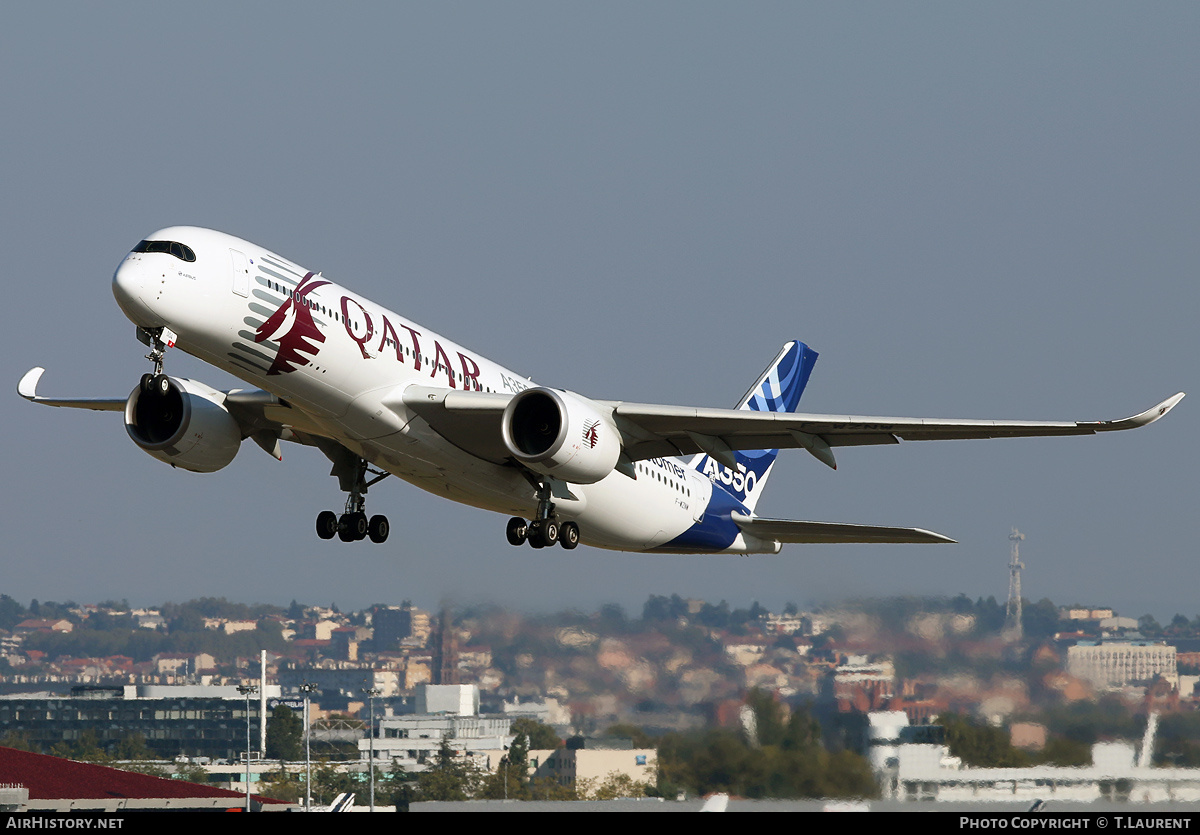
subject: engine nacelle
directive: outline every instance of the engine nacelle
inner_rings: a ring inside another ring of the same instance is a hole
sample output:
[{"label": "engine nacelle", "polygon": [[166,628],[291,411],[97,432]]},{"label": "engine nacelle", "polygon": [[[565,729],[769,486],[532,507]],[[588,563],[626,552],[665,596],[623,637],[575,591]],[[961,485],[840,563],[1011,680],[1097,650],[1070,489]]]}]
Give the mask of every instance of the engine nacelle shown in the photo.
[{"label": "engine nacelle", "polygon": [[125,422],[128,434],[135,444],[152,456],[174,466],[201,473],[214,472],[228,465],[236,455],[242,439],[241,428],[223,404],[224,394],[196,381],[171,377],[165,394],[158,391],[147,392],[140,386],[131,393],[125,408]]},{"label": "engine nacelle", "polygon": [[573,392],[533,387],[514,396],[504,411],[502,426],[504,443],[516,459],[534,471],[572,483],[587,484],[598,482],[613,471],[621,451],[621,438],[609,411]]}]

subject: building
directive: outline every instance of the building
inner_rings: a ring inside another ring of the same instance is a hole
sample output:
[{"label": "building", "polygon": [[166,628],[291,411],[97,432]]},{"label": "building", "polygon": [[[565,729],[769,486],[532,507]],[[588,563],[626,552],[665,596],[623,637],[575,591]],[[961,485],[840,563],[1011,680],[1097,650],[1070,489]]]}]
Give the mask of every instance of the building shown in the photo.
[{"label": "building", "polygon": [[[33,746],[46,749],[61,743],[70,745],[90,734],[99,746],[107,746],[130,736],[141,735],[147,747],[160,757],[171,758],[181,755],[219,759],[237,759],[246,750],[247,720],[245,697],[232,686],[178,686],[75,687],[69,697],[38,695],[0,696],[0,735],[17,734]],[[259,739],[259,701],[250,700],[251,739]]]},{"label": "building", "polygon": [[528,754],[530,777],[549,779],[562,786],[575,786],[586,785],[593,789],[603,784],[606,780],[615,775],[627,777],[637,783],[655,784],[657,780],[657,753],[655,749],[634,749],[630,740],[595,740],[587,739],[580,748],[560,748],[552,751],[534,750]]},{"label": "building", "polygon": [[363,693],[364,689],[377,689],[382,698],[390,698],[398,695],[400,688],[400,675],[398,671],[366,666],[352,662],[324,662],[321,667],[301,666],[280,669],[278,673],[279,684],[283,690],[297,692],[301,684],[313,684],[321,694],[320,701],[331,704],[352,701],[361,701],[365,698]]},{"label": "building", "polygon": [[402,715],[387,715],[376,720],[375,739],[361,739],[358,744],[361,758],[368,759],[373,748],[376,763],[385,770],[395,762],[410,771],[422,771],[435,760],[444,743],[458,756],[470,757],[480,767],[490,771],[496,769],[502,756],[515,737],[510,731],[512,718],[504,715],[480,715],[479,710],[479,691],[476,685],[419,685],[416,694],[417,713]]},{"label": "building", "polygon": [[1177,687],[1178,681],[1176,648],[1165,643],[1146,640],[1110,640],[1102,642],[1081,641],[1068,649],[1067,671],[1070,675],[1090,681],[1097,690],[1115,690],[1130,686],[1145,686],[1160,676]]},{"label": "building", "polygon": [[1147,803],[1200,801],[1200,768],[1155,768],[1137,761],[1135,745],[1124,742],[1096,743],[1092,748],[1092,765],[1083,767],[1037,766],[1023,768],[971,767],[951,755],[941,739],[944,729],[939,726],[908,726],[905,713],[895,711],[870,713],[868,756],[881,788],[881,797],[890,800],[956,802],[1049,801]]},{"label": "building", "polygon": [[[244,793],[176,780],[162,778],[7,748],[0,748],[0,812],[58,812],[187,811],[212,811],[221,812],[244,809],[247,799]],[[251,811],[285,811],[294,809],[296,805],[251,795]]]},{"label": "building", "polygon": [[377,652],[397,648],[403,640],[413,635],[413,610],[409,607],[385,606],[377,606],[372,611],[371,623],[373,628],[373,638]]},{"label": "building", "polygon": [[69,620],[61,619],[56,620],[50,619],[29,619],[17,624],[13,630],[16,635],[24,635],[39,632],[59,632],[64,633],[73,631],[73,625]]},{"label": "building", "polygon": [[832,679],[833,696],[838,705],[838,709],[844,712],[852,710],[863,712],[878,708],[885,702],[895,696],[895,672],[893,663],[887,659],[871,662],[864,656],[849,656],[844,662],[836,667]]}]

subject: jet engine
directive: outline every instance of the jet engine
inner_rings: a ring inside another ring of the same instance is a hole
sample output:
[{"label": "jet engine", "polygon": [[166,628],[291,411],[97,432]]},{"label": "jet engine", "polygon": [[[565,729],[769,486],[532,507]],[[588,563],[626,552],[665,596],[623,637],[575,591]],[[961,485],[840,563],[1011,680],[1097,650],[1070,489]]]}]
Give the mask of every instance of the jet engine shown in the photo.
[{"label": "jet engine", "polygon": [[536,472],[573,483],[586,484],[598,482],[613,471],[621,451],[621,439],[610,412],[594,402],[572,392],[545,388],[532,388],[515,395],[505,409],[502,422],[503,439],[507,448],[517,460]]},{"label": "jet engine", "polygon": [[228,465],[234,458],[240,446],[242,435],[239,425],[224,406],[224,394],[196,381],[162,376],[153,378],[153,385],[142,384],[132,392],[125,406],[125,421],[127,432],[135,444],[152,456],[173,466],[200,473],[214,472]]}]

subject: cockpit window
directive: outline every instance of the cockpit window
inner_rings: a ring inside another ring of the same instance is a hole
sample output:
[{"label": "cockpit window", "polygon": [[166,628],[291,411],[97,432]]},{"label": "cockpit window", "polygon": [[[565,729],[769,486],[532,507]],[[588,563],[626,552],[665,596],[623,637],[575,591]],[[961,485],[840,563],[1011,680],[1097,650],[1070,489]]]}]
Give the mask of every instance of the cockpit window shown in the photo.
[{"label": "cockpit window", "polygon": [[178,242],[168,241],[157,241],[143,240],[133,248],[132,252],[143,253],[166,253],[186,262],[194,262],[196,258],[194,251],[189,247]]}]

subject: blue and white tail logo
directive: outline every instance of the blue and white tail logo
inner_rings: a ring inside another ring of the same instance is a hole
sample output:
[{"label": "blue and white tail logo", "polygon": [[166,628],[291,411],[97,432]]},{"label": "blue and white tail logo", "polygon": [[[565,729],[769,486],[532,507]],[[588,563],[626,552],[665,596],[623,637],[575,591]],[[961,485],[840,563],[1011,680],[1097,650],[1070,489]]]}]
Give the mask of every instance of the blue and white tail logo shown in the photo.
[{"label": "blue and white tail logo", "polygon": [[[796,341],[786,344],[778,356],[740,401],[737,408],[744,410],[783,412],[794,412],[810,376],[818,354],[803,343]],[[737,498],[752,512],[778,454],[778,449],[735,451],[734,455],[739,466],[736,473],[702,452],[693,458],[690,465]]]}]

